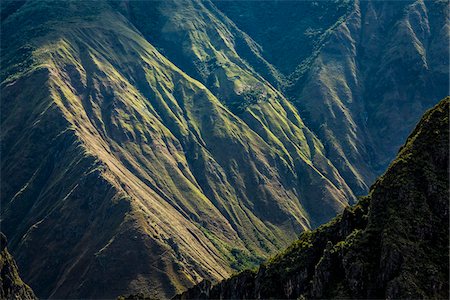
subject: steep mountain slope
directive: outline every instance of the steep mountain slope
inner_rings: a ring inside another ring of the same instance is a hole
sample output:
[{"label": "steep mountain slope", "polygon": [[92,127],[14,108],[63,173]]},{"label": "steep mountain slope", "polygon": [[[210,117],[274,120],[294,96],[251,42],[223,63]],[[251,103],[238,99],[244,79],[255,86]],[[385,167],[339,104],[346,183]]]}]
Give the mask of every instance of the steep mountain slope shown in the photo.
[{"label": "steep mountain slope", "polygon": [[310,58],[311,54],[326,41],[328,36],[332,33],[334,28],[340,24],[351,11],[352,7],[352,1],[345,0],[333,1],[235,1],[231,0],[227,1],[213,0],[214,5],[221,11],[241,29],[254,39],[261,47],[260,53],[278,70],[285,76],[294,72],[296,68]]},{"label": "steep mountain slope", "polygon": [[[1,1],[2,24],[1,91],[1,226],[10,240],[10,247],[25,278],[39,297],[111,297],[140,290],[157,297],[169,297],[204,278],[219,280],[234,271],[255,265],[276,251],[286,246],[301,232],[324,223],[356,199],[355,194],[365,190],[377,171],[373,164],[383,164],[382,156],[367,154],[372,136],[364,124],[356,121],[365,111],[350,108],[334,96],[341,73],[333,73],[333,66],[354,58],[353,51],[333,52],[333,44],[352,49],[355,31],[344,41],[339,38],[353,20],[366,15],[366,4],[347,2],[321,2],[307,21],[286,36],[287,41],[295,40],[298,32],[309,32],[304,50],[299,43],[289,51],[266,42],[265,37],[238,22],[233,13],[214,2],[191,0],[150,1],[9,1]],[[446,57],[440,58],[447,48],[434,42],[445,37],[447,20],[441,16],[439,2],[433,11],[428,3],[425,20],[432,18],[434,23],[424,35],[430,40],[427,82],[434,82],[436,95],[445,90]],[[403,9],[385,3],[387,14],[376,15],[383,29],[404,18]],[[372,51],[387,61],[383,70],[399,70],[390,58],[404,56],[392,51],[395,44],[392,36],[392,43]],[[413,117],[438,99],[425,102],[422,96],[427,91],[419,86],[413,110],[404,110],[395,115]],[[411,128],[411,122],[390,122],[393,140]],[[287,26],[283,23],[275,24],[279,18],[261,17],[262,22],[273,22],[277,32]],[[406,43],[403,49],[424,53],[415,43]],[[337,104],[345,113],[345,119],[328,109]],[[347,78],[341,83],[355,93],[359,91]],[[285,3],[295,5],[278,11],[299,9],[294,1]],[[377,80],[368,76],[379,69],[372,69],[364,79]],[[317,77],[319,95],[313,94]],[[330,120],[324,132],[321,121]],[[385,134],[372,125],[375,134]]]},{"label": "steep mountain slope", "polygon": [[361,194],[380,172],[386,168],[404,139],[426,109],[430,107],[448,94],[449,59],[448,52],[450,19],[447,1],[355,1],[352,11],[333,31],[326,40],[317,50],[311,63],[305,62],[290,78],[290,84],[285,91],[292,99],[296,99],[297,106],[306,123],[319,137],[324,144],[328,156],[356,194]]},{"label": "steep mountain slope", "polygon": [[[11,241],[11,248],[27,280],[40,297],[108,297],[143,289],[160,297],[167,297],[204,278],[221,279],[235,269],[252,265],[289,243],[297,233],[324,222],[355,198],[335,168],[322,153],[323,145],[304,125],[294,107],[277,91],[240,59],[220,79],[220,86],[231,83],[230,95],[245,102],[248,84],[258,85],[266,100],[245,111],[245,117],[238,117],[201,83],[191,78],[164,57],[120,14],[106,2],[29,1],[9,11],[2,23],[2,106],[1,114],[2,176],[2,228]],[[226,105],[230,99],[216,91]],[[243,76],[242,80],[230,81],[232,76]]]},{"label": "steep mountain slope", "polygon": [[214,1],[215,5],[241,29],[251,36],[261,47],[260,54],[281,73],[284,95],[294,103],[305,123],[320,139],[325,147],[325,153],[356,195],[364,194],[371,183],[385,169],[408,134],[425,110],[448,94],[449,59],[448,55],[450,18],[447,1],[352,1],[341,0],[337,1]]},{"label": "steep mountain slope", "polygon": [[181,299],[202,298],[221,299],[234,298],[287,298],[291,299],[304,298],[431,298],[448,299],[449,257],[448,251],[449,235],[449,128],[450,96],[424,115],[387,171],[371,188],[369,195],[363,198],[353,207],[347,209],[337,218],[313,231],[303,233],[299,239],[283,252],[262,265],[257,271],[245,271],[211,287],[210,283],[206,281],[176,297]]},{"label": "steep mountain slope", "polygon": [[36,299],[32,291],[20,278],[16,263],[12,257],[9,253],[6,247],[7,243],[6,237],[0,232],[0,288],[0,295],[1,299],[14,299],[21,300]]},{"label": "steep mountain slope", "polygon": [[[263,125],[271,129],[280,123],[270,124],[271,118],[263,123],[253,121],[252,110],[262,110],[265,115],[274,115],[264,105],[272,85],[284,93],[277,100],[289,112],[284,103],[286,98],[294,105],[307,125],[319,138],[324,146],[324,154],[332,163],[353,193],[359,195],[367,192],[368,187],[387,166],[405,138],[425,110],[447,95],[449,88],[448,80],[449,12],[445,1],[324,1],[320,2],[288,1],[220,1],[212,2],[168,1],[152,3],[128,3],[123,10],[137,28],[177,65],[204,84],[227,106],[257,132]],[[241,102],[240,94],[248,101]],[[157,20],[150,24],[145,20]]]},{"label": "steep mountain slope", "polygon": [[[298,165],[295,157],[307,155],[318,171],[335,185],[350,202],[354,200],[353,194],[338,172],[322,153],[323,146],[305,126],[297,111],[287,99],[258,73],[253,68],[254,64],[250,65],[248,61],[256,61],[261,60],[254,42],[225,17],[219,13],[211,3],[194,1],[165,1],[161,2],[129,2],[125,13],[138,27],[154,16],[158,16],[158,25],[140,28],[141,32],[176,64],[183,67],[190,75],[199,79],[212,93],[253,131],[263,138],[270,147],[280,148],[286,161],[290,161],[294,170],[294,177],[303,176],[304,166]],[[330,213],[316,208],[316,199],[330,197],[309,189],[304,194],[303,202],[308,212],[313,210],[311,221],[313,226],[324,222]],[[136,16],[136,10],[143,15]],[[302,189],[308,188],[303,185]]]}]

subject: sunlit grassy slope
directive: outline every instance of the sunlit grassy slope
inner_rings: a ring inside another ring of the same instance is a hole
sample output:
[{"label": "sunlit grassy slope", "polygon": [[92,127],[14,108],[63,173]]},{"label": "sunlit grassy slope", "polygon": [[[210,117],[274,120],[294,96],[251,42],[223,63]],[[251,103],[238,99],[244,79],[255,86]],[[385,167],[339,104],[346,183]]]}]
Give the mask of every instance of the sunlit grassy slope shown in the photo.
[{"label": "sunlit grassy slope", "polygon": [[422,113],[448,93],[448,12],[445,1],[327,1],[309,2],[283,1],[269,2],[172,0],[168,1],[6,1],[1,2],[2,31],[1,54],[1,225],[10,240],[10,247],[26,280],[40,297],[113,297],[139,290],[156,297],[168,297],[205,278],[219,280],[232,272],[255,265],[295,239],[298,233],[326,222],[356,198],[354,194],[362,194],[392,158]]},{"label": "sunlit grassy slope", "polygon": [[203,12],[208,23],[212,15],[206,7],[190,8],[194,15],[189,19],[189,5],[173,2],[168,3],[167,11],[178,15],[179,24],[167,23],[168,36],[178,40],[178,34],[169,34],[171,26],[178,26],[190,36],[187,51],[201,62],[212,59],[220,66],[215,72],[208,70],[197,79],[208,81],[207,86],[182,71],[162,54],[120,13],[120,9],[103,1],[29,1],[8,13],[2,24],[2,191],[2,228],[11,241],[11,246],[26,279],[39,297],[112,297],[139,289],[160,297],[167,297],[204,278],[220,279],[237,270],[254,265],[271,253],[285,246],[300,232],[324,222],[354,199],[353,193],[324,154],[323,145],[304,124],[295,107],[278,91],[238,56],[230,39],[232,35],[221,21],[213,25],[214,33],[190,29],[201,26],[187,21],[203,19],[194,14]]}]

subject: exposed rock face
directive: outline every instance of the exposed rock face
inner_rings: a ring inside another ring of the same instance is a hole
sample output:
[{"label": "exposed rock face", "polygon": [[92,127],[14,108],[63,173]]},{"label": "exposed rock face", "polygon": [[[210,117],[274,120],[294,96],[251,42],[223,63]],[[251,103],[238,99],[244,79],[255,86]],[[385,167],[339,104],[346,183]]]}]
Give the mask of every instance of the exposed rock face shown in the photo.
[{"label": "exposed rock face", "polygon": [[[270,16],[272,3],[265,3],[269,8],[251,6],[247,11],[263,14],[254,18],[265,25],[247,28],[221,5],[209,1],[185,0],[157,1],[5,1],[2,5],[1,136],[1,226],[10,239],[10,248],[26,278],[38,296],[62,298],[111,297],[141,291],[155,297],[168,298],[205,278],[220,280],[232,272],[256,265],[272,254],[290,244],[299,233],[324,223],[355,201],[357,195],[369,185],[385,159],[393,159],[394,153],[372,155],[371,132],[359,121],[368,102],[385,100],[371,112],[398,99],[380,92],[398,93],[385,88],[383,82],[373,84],[381,94],[364,101],[369,92],[361,86],[365,80],[378,78],[377,72],[395,72],[388,83],[395,88],[400,71],[419,57],[426,59],[427,72],[418,74],[429,84],[406,87],[415,95],[413,109],[384,109],[396,118],[403,116],[413,119],[438,100],[435,96],[447,92],[446,42],[448,21],[440,3],[373,4],[346,2],[299,3],[290,8],[288,0],[276,14],[283,16],[285,10],[291,11],[292,21],[277,23],[279,18]],[[388,122],[382,133],[372,126],[375,135],[409,131],[414,121]],[[390,36],[389,46],[380,42],[385,30],[398,23],[398,36]],[[368,29],[377,40],[362,42],[356,38]],[[362,63],[362,45],[367,48],[370,64]],[[362,71],[378,65],[379,57],[383,57],[383,70]],[[260,33],[271,22],[278,32]],[[414,59],[397,65],[407,51]],[[398,54],[395,42],[401,38],[405,41]],[[299,20],[303,20],[299,27],[282,31]],[[402,136],[393,133],[393,149]],[[327,127],[313,121],[330,119]],[[366,26],[362,19],[371,17],[375,21]],[[314,95],[315,85],[315,79],[320,79],[320,87]],[[275,43],[270,41],[286,33],[286,37]],[[286,40],[292,47],[278,48]]]},{"label": "exposed rock face", "polygon": [[3,233],[0,233],[0,298],[10,300],[32,300],[37,299],[34,294],[30,287],[25,284],[20,277],[17,266],[13,258],[9,253],[6,247],[7,246],[7,242],[6,238]]},{"label": "exposed rock face", "polygon": [[450,97],[443,100],[434,108],[426,113],[410,136],[385,174],[371,187],[369,195],[360,200],[354,207],[347,209],[337,218],[313,231],[305,233],[285,251],[264,264],[256,271],[246,271],[212,286],[208,283],[203,283],[176,297],[180,299],[256,299],[279,298],[283,299],[312,298],[436,298],[445,299],[449,297],[449,256],[448,252],[449,232],[449,123]]}]

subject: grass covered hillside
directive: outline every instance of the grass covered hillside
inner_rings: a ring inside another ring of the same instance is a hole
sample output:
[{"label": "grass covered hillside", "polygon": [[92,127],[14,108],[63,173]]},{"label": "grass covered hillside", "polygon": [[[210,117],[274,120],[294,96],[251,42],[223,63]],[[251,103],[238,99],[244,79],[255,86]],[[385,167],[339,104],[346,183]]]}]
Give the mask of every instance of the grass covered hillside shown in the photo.
[{"label": "grass covered hillside", "polygon": [[[27,281],[40,297],[114,297],[125,292],[145,289],[156,296],[167,297],[205,278],[220,279],[237,270],[254,265],[286,245],[300,232],[324,222],[354,199],[352,192],[323,153],[323,145],[303,123],[295,108],[276,90],[241,61],[229,70],[224,67],[221,84],[231,84],[230,92],[237,101],[246,101],[247,84],[258,85],[266,100],[245,112],[245,118],[237,115],[203,84],[186,74],[159,52],[129,21],[107,2],[27,1],[3,20],[2,51],[2,143],[2,228],[10,240],[10,246]],[[242,80],[231,80],[236,76],[242,76]]]},{"label": "grass covered hillside", "polygon": [[[447,54],[448,20],[443,2],[403,1],[338,1],[263,3],[186,0],[152,1],[5,0],[1,2],[1,141],[0,225],[25,280],[41,298],[111,298],[140,291],[152,297],[168,298],[205,279],[217,281],[258,264],[290,244],[301,233],[318,227],[352,204],[367,189],[422,113],[447,94],[448,60]],[[257,20],[261,26],[252,27],[245,20]],[[292,11],[291,18],[281,19],[285,11]],[[415,73],[401,73],[411,65]]]},{"label": "grass covered hillside", "polygon": [[244,271],[213,286],[207,281],[176,297],[183,299],[256,299],[279,298],[283,299],[312,298],[387,298],[391,299],[410,298],[448,298],[449,268],[448,244],[449,240],[449,181],[449,128],[450,98],[448,97],[425,114],[383,176],[379,178],[371,188],[368,196],[362,198],[355,206],[346,209],[337,218],[313,231],[303,233],[298,240],[281,253],[272,258],[255,270]]}]

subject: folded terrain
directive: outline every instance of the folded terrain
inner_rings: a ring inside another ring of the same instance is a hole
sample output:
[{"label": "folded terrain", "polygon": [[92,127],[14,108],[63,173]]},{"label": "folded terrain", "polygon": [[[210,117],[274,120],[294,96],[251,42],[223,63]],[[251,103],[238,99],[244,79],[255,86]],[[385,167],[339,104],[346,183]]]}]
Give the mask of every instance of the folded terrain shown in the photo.
[{"label": "folded terrain", "polygon": [[[270,10],[282,15],[285,10],[298,11],[301,19],[311,3],[306,2],[298,7],[260,8],[249,3],[171,0],[167,1],[29,1],[2,1],[1,69],[1,225],[24,279],[40,298],[108,298],[139,291],[152,296],[167,298],[204,279],[220,280],[237,270],[257,265],[270,255],[285,247],[302,232],[319,226],[353,203],[394,155],[399,143],[424,111],[448,91],[448,13],[443,2],[352,2],[321,3],[297,29],[266,13]],[[262,33],[260,26],[250,27],[241,21],[234,5],[250,5],[245,11],[263,13],[255,19],[272,24],[275,32]],[[271,43],[277,33],[288,42],[301,34],[301,41],[288,52]],[[404,78],[405,66],[415,65],[415,73]],[[355,38],[367,35],[379,40],[362,41]],[[380,42],[386,34],[390,42]]]},{"label": "folded terrain", "polygon": [[448,80],[449,60],[447,50],[449,46],[450,19],[447,1],[215,1],[216,5],[241,29],[254,39],[262,48],[261,54],[285,76],[285,82],[281,84],[284,93],[297,108],[306,125],[319,137],[325,148],[325,152],[352,190],[359,195],[365,194],[368,187],[386,168],[409,133],[424,112],[448,94]]},{"label": "folded terrain", "polygon": [[345,209],[343,213],[328,223],[313,231],[303,233],[300,238],[285,250],[265,263],[257,270],[244,271],[215,285],[205,281],[176,297],[180,299],[259,299],[278,298],[282,299],[315,298],[385,298],[389,299],[410,298],[430,298],[447,299],[449,295],[449,255],[448,251],[449,235],[449,130],[450,96],[424,115],[384,175],[379,178],[371,188],[368,196],[362,198],[355,206]]},{"label": "folded terrain", "polygon": [[[75,2],[68,6],[58,1],[52,3],[28,1],[4,22],[4,35],[12,37],[4,46],[6,67],[2,87],[2,225],[25,277],[40,297],[114,297],[124,292],[146,287],[157,296],[166,297],[204,278],[222,279],[232,270],[253,264],[289,243],[296,234],[324,221],[342,209],[354,196],[337,171],[322,153],[323,145],[305,126],[293,107],[282,95],[263,80],[251,77],[253,84],[258,83],[267,100],[248,114],[248,124],[231,112],[204,85],[185,74],[162,55],[122,16],[105,3]],[[17,53],[22,53],[27,59],[17,58]],[[38,23],[27,26],[27,19]]]}]

